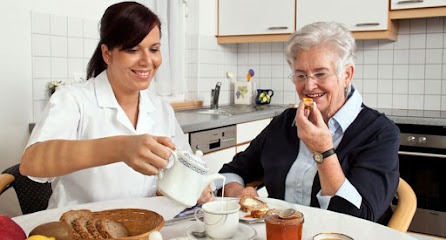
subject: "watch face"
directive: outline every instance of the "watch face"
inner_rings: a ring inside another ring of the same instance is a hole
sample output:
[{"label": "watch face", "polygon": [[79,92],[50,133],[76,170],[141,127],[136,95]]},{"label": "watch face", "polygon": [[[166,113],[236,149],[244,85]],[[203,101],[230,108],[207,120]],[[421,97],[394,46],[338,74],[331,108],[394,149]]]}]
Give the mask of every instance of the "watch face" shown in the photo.
[{"label": "watch face", "polygon": [[316,153],[318,152],[314,153],[313,157],[316,162],[318,163],[322,163],[324,158],[323,157],[321,153]]}]

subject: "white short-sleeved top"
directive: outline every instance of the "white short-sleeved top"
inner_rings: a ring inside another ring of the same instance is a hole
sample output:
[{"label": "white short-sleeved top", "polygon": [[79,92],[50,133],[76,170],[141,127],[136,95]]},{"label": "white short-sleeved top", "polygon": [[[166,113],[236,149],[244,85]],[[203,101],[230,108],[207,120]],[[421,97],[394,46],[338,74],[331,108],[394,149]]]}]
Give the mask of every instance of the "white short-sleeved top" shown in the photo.
[{"label": "white short-sleeved top", "polygon": [[[178,149],[191,150],[186,137],[178,124],[171,105],[152,92],[148,90],[140,91],[139,113],[137,125],[135,129],[115,98],[105,70],[95,78],[90,79],[84,83],[59,87],[50,99],[44,111],[42,118],[36,125],[28,142],[27,147],[34,143],[53,139],[80,140],[93,139],[119,135],[126,135],[147,134],[170,137]],[[147,176],[135,171],[123,162],[81,170],[56,178],[30,178],[36,181],[43,182],[47,181],[52,182],[53,193],[50,199],[48,208],[52,208],[90,202],[118,199],[125,198],[154,196],[156,192],[156,176]]]}]

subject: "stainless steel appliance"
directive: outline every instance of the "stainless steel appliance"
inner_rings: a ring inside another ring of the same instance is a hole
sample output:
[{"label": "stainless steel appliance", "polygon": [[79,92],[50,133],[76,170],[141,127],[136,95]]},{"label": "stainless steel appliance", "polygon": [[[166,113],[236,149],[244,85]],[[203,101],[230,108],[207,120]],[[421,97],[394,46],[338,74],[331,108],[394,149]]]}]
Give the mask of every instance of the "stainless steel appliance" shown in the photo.
[{"label": "stainless steel appliance", "polygon": [[189,140],[193,153],[197,150],[201,150],[205,155],[206,153],[234,146],[236,145],[236,128],[235,124],[230,126],[222,127],[218,128],[210,129],[194,132],[189,133]]},{"label": "stainless steel appliance", "polygon": [[444,179],[446,175],[446,127],[440,126],[434,126],[403,124],[397,124],[401,132],[401,142],[399,152],[400,171],[401,177],[410,184],[417,196],[417,210],[408,231],[430,234],[443,237],[446,237],[446,185]]}]

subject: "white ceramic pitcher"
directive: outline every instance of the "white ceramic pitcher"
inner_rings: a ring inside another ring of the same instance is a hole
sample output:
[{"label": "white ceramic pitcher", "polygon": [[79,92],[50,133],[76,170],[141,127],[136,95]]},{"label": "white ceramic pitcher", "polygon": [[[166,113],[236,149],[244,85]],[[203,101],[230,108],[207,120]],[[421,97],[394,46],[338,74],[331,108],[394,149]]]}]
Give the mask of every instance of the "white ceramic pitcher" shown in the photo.
[{"label": "white ceramic pitcher", "polygon": [[173,166],[169,169],[161,170],[158,176],[158,184],[157,182],[158,189],[163,195],[179,203],[189,207],[196,205],[197,201],[201,195],[203,189],[213,181],[219,179],[226,179],[223,175],[217,173],[213,174],[208,174],[209,169],[204,161],[201,159],[202,153],[201,151],[197,151],[195,155],[187,151],[182,151],[176,150],[172,152],[169,162],[173,161]]}]

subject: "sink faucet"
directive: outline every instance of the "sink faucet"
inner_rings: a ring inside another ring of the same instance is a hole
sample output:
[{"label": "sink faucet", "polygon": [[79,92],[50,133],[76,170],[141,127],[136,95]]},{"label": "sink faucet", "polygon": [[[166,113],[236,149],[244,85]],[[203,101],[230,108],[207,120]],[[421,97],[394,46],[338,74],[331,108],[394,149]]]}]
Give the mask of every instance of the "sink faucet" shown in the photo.
[{"label": "sink faucet", "polygon": [[218,103],[220,90],[221,82],[217,82],[217,83],[214,89],[212,89],[211,94],[211,99],[210,108],[213,109],[218,109]]}]

